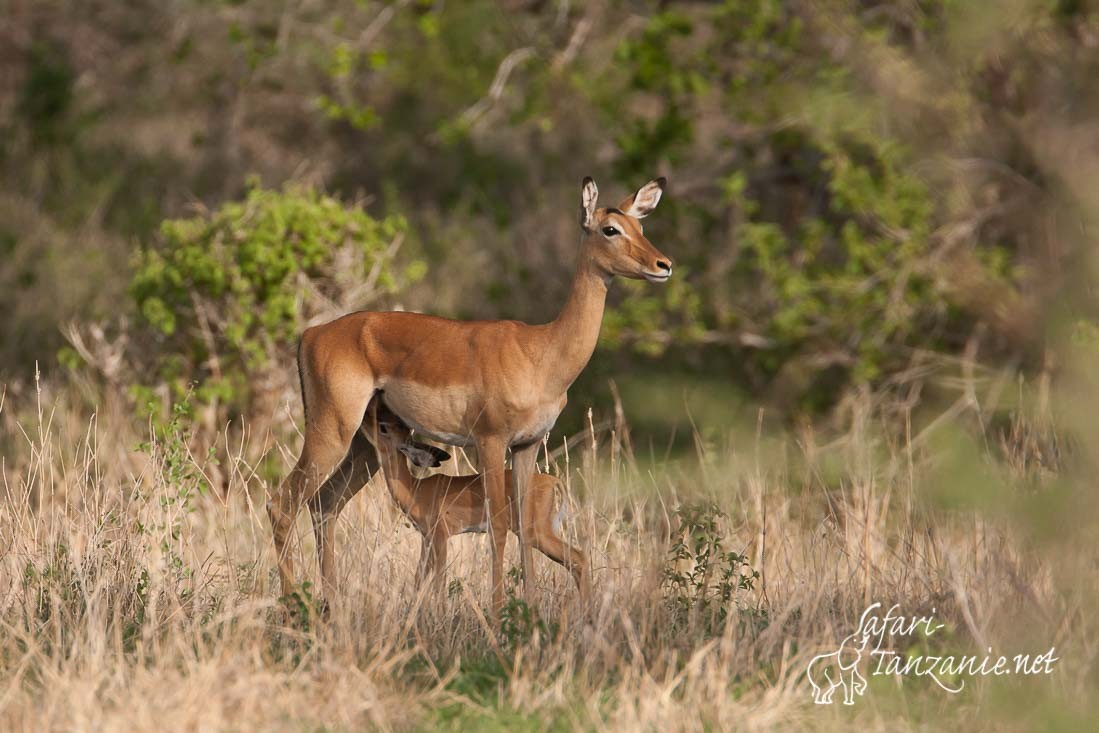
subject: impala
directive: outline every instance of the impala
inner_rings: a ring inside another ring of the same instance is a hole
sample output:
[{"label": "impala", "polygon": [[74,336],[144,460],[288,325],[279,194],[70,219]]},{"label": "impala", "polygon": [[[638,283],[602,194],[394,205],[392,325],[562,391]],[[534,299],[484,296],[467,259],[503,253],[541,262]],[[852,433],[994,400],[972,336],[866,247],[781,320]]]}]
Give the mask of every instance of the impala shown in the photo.
[{"label": "impala", "polygon": [[[590,360],[598,339],[609,281],[615,276],[664,282],[672,275],[672,262],[645,238],[640,220],[656,209],[666,183],[663,178],[649,182],[614,208],[597,208],[597,187],[590,177],[582,182],[580,219],[583,235],[571,291],[557,319],[537,326],[513,321],[459,321],[409,312],[357,312],[304,331],[297,356],[305,415],[304,443],[297,463],[268,505],[283,595],[294,591],[293,563],[288,550],[292,525],[303,504],[310,504],[321,560],[322,589],[327,600],[336,589],[333,558],[334,514],[369,478],[368,443],[358,438],[367,408],[377,392],[383,392],[386,405],[407,425],[419,433],[452,446],[476,446],[488,505],[494,613],[503,606],[503,560],[509,522],[504,462],[509,447],[513,456],[512,491],[522,508],[541,439],[552,427],[567,401],[567,390]],[[530,548],[520,526],[520,555],[525,585],[530,575]]]},{"label": "impala", "polygon": [[[407,426],[375,398],[369,407],[366,428],[380,454],[383,474],[393,499],[423,537],[417,577],[420,584],[431,574],[436,593],[441,589],[445,575],[448,541],[454,534],[488,532],[489,521],[482,477],[478,474],[459,476],[436,474],[419,480],[413,476],[405,460],[406,456],[419,466],[437,467],[450,456],[437,449],[414,442]],[[571,572],[579,590],[582,603],[586,604],[590,591],[584,554],[561,539],[558,533],[566,508],[564,503],[555,511],[559,480],[549,474],[533,473],[521,511],[512,487],[506,492],[508,527],[517,537],[521,535],[536,549]],[[511,479],[512,471],[505,471],[505,480]]]}]

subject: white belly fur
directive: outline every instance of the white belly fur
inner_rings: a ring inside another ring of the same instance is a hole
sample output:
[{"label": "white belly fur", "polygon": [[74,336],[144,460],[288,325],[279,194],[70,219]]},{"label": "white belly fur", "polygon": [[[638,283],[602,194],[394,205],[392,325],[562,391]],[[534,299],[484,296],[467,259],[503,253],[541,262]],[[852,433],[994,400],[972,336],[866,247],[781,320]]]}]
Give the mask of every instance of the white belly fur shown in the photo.
[{"label": "white belly fur", "polygon": [[[428,395],[421,386],[399,380],[387,381],[383,388],[385,404],[415,431],[432,440],[459,447],[469,447],[475,442],[471,434],[457,432],[463,428],[457,421],[467,414],[471,392],[471,388],[457,386],[431,389]],[[518,426],[510,441],[510,445],[523,445],[542,439],[553,427],[564,405],[564,400],[557,404],[552,404],[530,418],[525,425]],[[454,425],[439,425],[429,428],[422,421],[416,419],[416,415],[453,416]]]},{"label": "white belly fur", "polygon": [[418,433],[432,440],[459,447],[467,447],[473,445],[472,435],[458,433],[459,425],[437,425],[431,430],[419,420],[415,419],[417,415],[465,415],[469,389],[465,387],[446,387],[431,390],[430,397],[423,397],[420,386],[404,383],[400,380],[393,380],[384,385],[383,392],[386,405],[410,427]]}]

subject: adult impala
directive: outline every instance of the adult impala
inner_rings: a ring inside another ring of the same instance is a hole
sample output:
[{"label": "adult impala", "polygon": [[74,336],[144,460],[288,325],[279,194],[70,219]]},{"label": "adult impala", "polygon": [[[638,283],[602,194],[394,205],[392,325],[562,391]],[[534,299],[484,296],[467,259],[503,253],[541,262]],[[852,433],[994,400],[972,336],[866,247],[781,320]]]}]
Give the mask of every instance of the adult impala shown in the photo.
[{"label": "adult impala", "polygon": [[[615,275],[664,283],[672,274],[672,262],[645,238],[640,221],[656,208],[666,183],[662,177],[646,184],[614,208],[597,208],[597,187],[590,177],[582,182],[580,219],[583,235],[570,295],[555,321],[537,326],[513,321],[459,321],[410,312],[356,312],[303,332],[298,357],[305,417],[304,445],[296,465],[268,505],[283,595],[294,590],[293,564],[287,548],[292,525],[303,503],[310,504],[321,562],[322,586],[326,599],[334,592],[333,515],[369,479],[366,442],[357,439],[369,401],[381,390],[388,408],[419,433],[455,446],[477,447],[488,505],[492,556],[493,610],[498,614],[503,604],[503,559],[508,527],[505,475],[506,451],[511,448],[513,490],[520,506],[533,473],[539,445],[566,404],[568,389],[590,360],[598,338],[609,280]],[[524,584],[531,576],[530,543],[520,534],[520,550]]]}]

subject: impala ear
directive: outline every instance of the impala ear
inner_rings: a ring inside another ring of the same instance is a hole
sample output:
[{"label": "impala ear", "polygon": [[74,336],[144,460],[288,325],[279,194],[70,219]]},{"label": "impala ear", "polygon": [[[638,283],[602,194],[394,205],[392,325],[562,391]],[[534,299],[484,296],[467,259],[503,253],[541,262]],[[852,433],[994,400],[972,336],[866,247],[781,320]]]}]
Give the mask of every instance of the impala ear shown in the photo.
[{"label": "impala ear", "polygon": [[415,442],[410,440],[397,448],[416,466],[422,468],[436,468],[450,458],[450,454],[443,450],[429,445]]},{"label": "impala ear", "polygon": [[581,200],[580,221],[582,228],[586,231],[590,231],[594,223],[594,214],[596,210],[598,194],[598,189],[593,179],[589,176],[584,178],[582,184]]},{"label": "impala ear", "polygon": [[620,203],[618,208],[626,214],[638,219],[648,216],[657,206],[667,181],[663,176],[645,184],[637,192]]}]

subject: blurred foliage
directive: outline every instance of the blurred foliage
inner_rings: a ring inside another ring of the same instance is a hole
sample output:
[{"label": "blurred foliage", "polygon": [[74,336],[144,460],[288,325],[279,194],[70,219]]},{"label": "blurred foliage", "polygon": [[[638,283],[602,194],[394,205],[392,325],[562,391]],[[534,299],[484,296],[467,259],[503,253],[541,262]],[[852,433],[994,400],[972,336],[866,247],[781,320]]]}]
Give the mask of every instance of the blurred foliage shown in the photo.
[{"label": "blurred foliage", "polygon": [[[907,367],[915,352],[959,349],[990,303],[973,304],[943,266],[943,253],[957,242],[945,242],[941,230],[951,215],[917,167],[928,160],[927,139],[886,108],[889,92],[868,98],[866,73],[837,49],[837,29],[851,34],[848,44],[882,45],[901,58],[923,51],[910,41],[884,43],[881,22],[867,23],[872,14],[893,19],[887,29],[901,37],[942,21],[943,6],[877,3],[861,12],[857,6],[806,6],[774,0],[732,0],[710,5],[674,4],[646,19],[642,31],[618,46],[617,56],[629,73],[616,75],[616,93],[606,96],[605,117],[618,123],[616,168],[622,178],[637,178],[658,164],[685,169],[690,196],[669,195],[675,227],[686,246],[674,252],[694,276],[687,287],[656,291],[638,303],[624,303],[606,336],[616,344],[628,333],[636,347],[657,354],[674,344],[677,354],[722,351],[743,382],[772,387],[787,405],[829,407],[847,383],[872,383]],[[1021,285],[1003,242],[973,237],[971,254],[978,264],[963,274],[1012,292]],[[979,78],[951,79],[967,104],[978,104]],[[662,103],[624,107],[619,102],[626,96],[656,98]],[[1018,334],[1008,350],[1026,349],[1031,334]]]},{"label": "blurred foliage", "polygon": [[[616,283],[598,356],[572,404],[602,399],[601,378],[653,359],[662,370],[724,379],[787,410],[816,412],[834,406],[852,386],[885,384],[939,357],[954,357],[980,338],[979,358],[990,363],[1044,367],[1044,325],[1052,312],[1094,321],[1085,287],[1072,287],[1084,241],[1081,222],[1093,196],[1079,165],[1096,115],[1099,17],[1089,4],[1014,0],[1001,6],[945,0],[794,3],[777,0],[549,2],[323,0],[302,5],[245,0],[115,3],[19,4],[1,31],[0,184],[0,248],[6,253],[0,300],[14,315],[0,345],[0,371],[24,373],[59,346],[58,321],[110,319],[130,310],[116,298],[134,275],[119,264],[135,243],[155,240],[161,219],[181,216],[196,198],[213,211],[248,194],[249,174],[271,189],[301,179],[346,200],[363,196],[374,219],[402,211],[409,220],[405,252],[433,263],[431,278],[400,293],[403,306],[458,317],[551,318],[564,298],[574,248],[577,181],[592,173],[609,196],[663,173],[672,185],[646,231],[680,266],[668,286]],[[229,273],[192,272],[157,280],[152,261],[137,260],[136,309],[160,331],[160,343],[195,365],[208,357],[209,345],[183,346],[180,323],[194,324],[186,282],[234,293],[222,345],[243,368],[260,357],[263,338],[286,342],[295,266],[308,271],[318,254],[308,244],[262,254],[276,263],[275,283],[256,280],[238,292]],[[190,252],[186,267],[248,267],[230,251],[196,254],[219,237],[253,235],[212,219],[203,235],[180,223],[167,225],[160,243]],[[73,275],[73,261],[100,279],[94,288]],[[187,380],[191,367],[165,366]],[[63,298],[42,297],[63,282]]]},{"label": "blurred foliage", "polygon": [[140,371],[141,381],[150,386],[166,384],[180,397],[195,383],[195,397],[201,402],[218,401],[235,414],[246,410],[266,369],[284,370],[307,318],[328,305],[333,311],[364,305],[423,275],[423,262],[415,261],[398,272],[392,266],[393,247],[406,227],[397,215],[376,221],[357,206],[348,206],[313,189],[291,186],[279,192],[253,187],[242,201],[226,203],[216,211],[164,222],[156,244],[139,252],[130,290],[144,323],[153,332],[150,369]]}]

